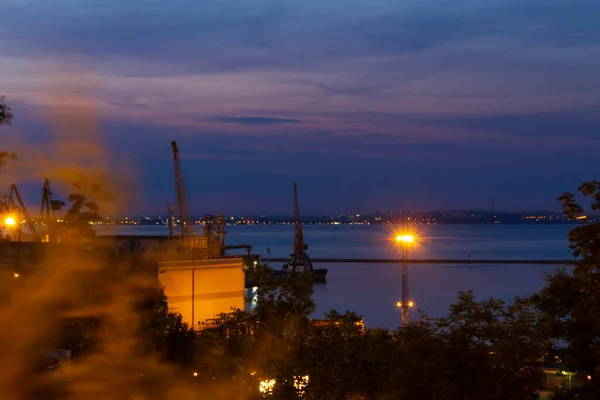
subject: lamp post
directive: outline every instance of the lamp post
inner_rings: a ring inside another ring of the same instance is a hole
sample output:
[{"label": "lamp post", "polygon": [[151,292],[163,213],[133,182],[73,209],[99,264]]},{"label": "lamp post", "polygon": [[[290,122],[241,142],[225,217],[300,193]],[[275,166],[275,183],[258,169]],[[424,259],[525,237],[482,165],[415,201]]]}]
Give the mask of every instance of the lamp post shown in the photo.
[{"label": "lamp post", "polygon": [[409,322],[409,309],[414,305],[413,302],[408,300],[409,293],[408,276],[408,251],[409,247],[414,241],[414,237],[410,235],[398,235],[396,238],[397,243],[401,246],[402,250],[402,300],[397,304],[401,309],[401,326],[406,326]]}]

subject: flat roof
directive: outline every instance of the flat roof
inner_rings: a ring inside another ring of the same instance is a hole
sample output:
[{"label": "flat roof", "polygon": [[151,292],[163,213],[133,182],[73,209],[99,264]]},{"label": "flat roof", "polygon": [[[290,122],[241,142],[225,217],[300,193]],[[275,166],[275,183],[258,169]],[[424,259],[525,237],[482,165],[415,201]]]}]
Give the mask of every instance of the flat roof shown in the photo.
[{"label": "flat roof", "polygon": [[166,271],[181,270],[200,269],[223,268],[231,268],[233,267],[238,268],[243,267],[243,259],[240,257],[229,257],[225,258],[204,260],[189,260],[167,261],[158,262],[158,266],[159,272]]}]

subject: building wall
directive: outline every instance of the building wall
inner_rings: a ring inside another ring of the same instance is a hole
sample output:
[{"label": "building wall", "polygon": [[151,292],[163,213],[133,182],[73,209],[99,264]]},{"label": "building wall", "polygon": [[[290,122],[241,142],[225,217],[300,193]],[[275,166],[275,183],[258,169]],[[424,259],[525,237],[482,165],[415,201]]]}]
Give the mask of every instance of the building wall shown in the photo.
[{"label": "building wall", "polygon": [[244,310],[244,296],[245,280],[242,260],[238,258],[229,258],[227,259],[192,261],[164,262],[159,263],[159,281],[163,286],[171,309],[176,312],[181,313],[184,321],[195,327],[200,323],[213,318],[220,313],[230,312],[232,307]]}]

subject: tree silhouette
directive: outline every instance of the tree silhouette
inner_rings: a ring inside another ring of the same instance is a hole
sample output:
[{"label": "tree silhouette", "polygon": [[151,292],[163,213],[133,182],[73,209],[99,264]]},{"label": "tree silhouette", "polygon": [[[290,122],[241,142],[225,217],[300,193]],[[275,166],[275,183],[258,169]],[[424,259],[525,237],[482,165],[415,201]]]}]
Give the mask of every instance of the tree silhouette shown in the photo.
[{"label": "tree silhouette", "polygon": [[[232,380],[238,386],[245,382],[247,392],[258,391],[258,379],[275,379],[271,399],[385,399],[404,400],[421,398],[428,399],[503,400],[530,400],[541,387],[543,375],[535,364],[542,357],[547,346],[546,341],[537,328],[535,310],[528,300],[516,299],[512,306],[495,299],[477,303],[472,292],[460,293],[447,318],[427,319],[392,331],[380,328],[362,329],[358,323],[363,318],[350,310],[342,313],[333,310],[326,314],[326,322],[317,326],[309,322],[314,306],[309,276],[296,275],[282,281],[272,279],[272,273],[258,264],[254,278],[258,283],[256,306],[253,312],[238,311],[222,317],[221,345],[214,352],[214,360],[203,358],[218,380]],[[309,376],[308,385],[300,390],[294,387],[295,378]]]},{"label": "tree silhouette", "polygon": [[[9,126],[11,125],[13,116],[11,108],[7,104],[5,100],[5,96],[0,95],[0,126],[4,125]],[[4,165],[7,159],[17,160],[17,154],[6,151],[0,151],[0,167]]]},{"label": "tree silhouette", "polygon": [[[600,222],[583,217],[584,208],[576,201],[573,193],[565,193],[559,197],[569,218],[582,221],[581,225],[571,230],[569,234],[570,247],[575,257],[579,257],[580,263],[570,271],[564,268],[550,275],[544,288],[538,293],[533,298],[540,312],[540,321],[543,331],[552,341],[554,352],[558,354],[563,361],[565,370],[575,373],[582,386],[561,390],[560,399],[600,399]],[[600,211],[600,181],[589,181],[580,185],[578,189],[580,193],[592,200],[591,210]]]},{"label": "tree silhouette", "polygon": [[64,201],[58,200],[51,200],[50,203],[50,207],[52,211],[60,211],[66,205]]},{"label": "tree silhouette", "polygon": [[5,100],[5,96],[1,95],[0,96],[0,125],[5,125],[9,126],[11,125],[13,116],[11,108],[8,106]]},{"label": "tree silhouette", "polygon": [[[69,195],[67,200],[71,203],[71,207],[66,212],[64,220],[67,227],[71,233],[75,234],[81,238],[87,238],[95,236],[95,231],[90,227],[90,223],[99,220],[99,206],[92,200],[88,199],[86,193],[96,193],[100,190],[98,185],[94,184],[89,184],[85,179],[81,179],[73,184],[78,191]],[[54,203],[54,207],[58,207],[61,203]]]}]

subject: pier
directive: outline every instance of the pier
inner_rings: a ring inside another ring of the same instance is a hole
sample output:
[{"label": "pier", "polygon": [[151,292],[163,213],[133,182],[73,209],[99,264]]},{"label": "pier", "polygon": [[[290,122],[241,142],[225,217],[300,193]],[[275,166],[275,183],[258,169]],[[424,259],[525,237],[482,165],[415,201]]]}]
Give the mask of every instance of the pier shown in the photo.
[{"label": "pier", "polygon": [[[513,259],[515,260],[505,259],[494,260],[486,259],[407,259],[406,262],[412,264],[526,264],[549,265],[576,265],[580,263],[576,260],[555,260],[533,259]],[[370,263],[374,264],[393,263],[402,263],[405,261],[400,258],[389,259],[379,258],[311,258],[312,263]],[[286,262],[288,258],[269,258],[264,261],[271,262]]]}]

